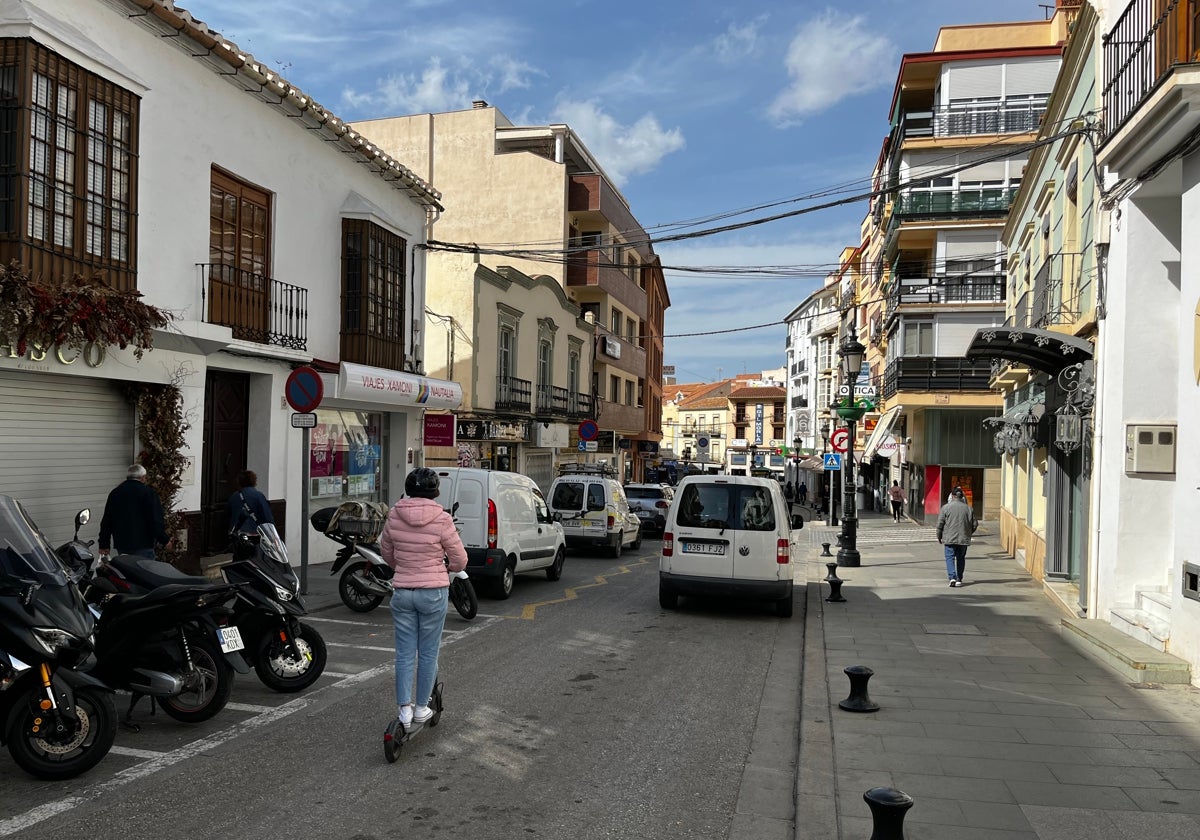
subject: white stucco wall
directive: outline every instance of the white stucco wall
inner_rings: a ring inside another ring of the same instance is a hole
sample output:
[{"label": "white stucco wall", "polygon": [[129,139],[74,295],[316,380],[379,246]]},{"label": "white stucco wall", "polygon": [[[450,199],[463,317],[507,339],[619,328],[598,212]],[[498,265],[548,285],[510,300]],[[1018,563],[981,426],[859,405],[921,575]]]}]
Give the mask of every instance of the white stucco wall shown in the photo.
[{"label": "white stucco wall", "polygon": [[1176,483],[1174,475],[1126,475],[1124,467],[1124,443],[1127,423],[1175,423],[1179,415],[1177,395],[1179,327],[1179,201],[1171,198],[1142,198],[1137,193],[1122,203],[1113,227],[1105,330],[1098,347],[1099,382],[1096,450],[1102,454],[1093,490],[1097,540],[1096,610],[1092,614],[1104,619],[1113,607],[1133,605],[1136,587],[1166,586],[1174,552],[1175,524],[1173,499]]}]

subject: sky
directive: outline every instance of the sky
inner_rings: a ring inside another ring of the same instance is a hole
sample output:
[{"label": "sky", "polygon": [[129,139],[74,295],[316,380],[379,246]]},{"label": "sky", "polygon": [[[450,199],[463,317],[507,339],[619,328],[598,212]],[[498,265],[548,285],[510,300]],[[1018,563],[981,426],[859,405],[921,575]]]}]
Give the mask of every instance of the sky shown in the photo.
[{"label": "sky", "polygon": [[[705,235],[653,244],[665,267],[671,305],[665,316],[665,365],[674,365],[677,382],[706,382],[785,366],[785,316],[822,284],[844,247],[857,245],[866,199],[823,210],[813,206],[864,192],[888,129],[888,110],[902,54],[931,51],[941,25],[1045,19],[1048,0],[865,0],[855,3],[653,0],[649,2],[426,0],[176,0],[183,7],[345,121],[470,108],[473,100],[484,99],[518,125],[565,123],[583,140],[652,238],[687,232]],[[773,214],[800,211],[782,220],[753,223]]]}]

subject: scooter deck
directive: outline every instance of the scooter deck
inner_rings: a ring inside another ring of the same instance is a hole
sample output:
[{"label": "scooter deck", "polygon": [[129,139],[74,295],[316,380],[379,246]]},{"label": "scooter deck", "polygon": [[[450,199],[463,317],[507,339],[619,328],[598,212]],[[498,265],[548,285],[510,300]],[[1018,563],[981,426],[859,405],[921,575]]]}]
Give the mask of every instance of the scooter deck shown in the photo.
[{"label": "scooter deck", "polygon": [[443,683],[435,683],[430,705],[434,715],[426,722],[413,722],[406,728],[398,718],[393,718],[386,729],[384,737],[384,754],[388,763],[393,763],[399,758],[404,744],[411,740],[427,727],[437,726],[444,708],[443,703]]}]

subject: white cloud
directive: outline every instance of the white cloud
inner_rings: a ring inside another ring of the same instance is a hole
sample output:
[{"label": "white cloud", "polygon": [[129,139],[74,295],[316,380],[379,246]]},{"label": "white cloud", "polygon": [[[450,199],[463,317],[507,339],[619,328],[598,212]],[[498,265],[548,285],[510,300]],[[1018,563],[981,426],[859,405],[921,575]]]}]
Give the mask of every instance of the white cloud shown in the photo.
[{"label": "white cloud", "polygon": [[753,21],[741,25],[732,24],[714,40],[714,49],[719,60],[725,64],[730,64],[746,56],[754,54],[758,41],[758,35],[760,27],[765,19],[761,17]]},{"label": "white cloud", "polygon": [[573,102],[560,100],[555,107],[553,119],[569,125],[595,157],[609,177],[618,185],[625,183],[630,176],[653,170],[664,157],[683,148],[686,142],[678,127],[666,131],[652,114],[646,114],[630,125],[623,125],[603,110],[595,100]]},{"label": "white cloud", "polygon": [[864,18],[847,16],[828,10],[802,27],[789,46],[785,63],[791,81],[788,87],[776,97],[768,112],[772,119],[783,124],[795,122],[798,118],[826,109],[840,100],[892,84],[898,63],[898,48],[885,36],[873,33],[866,28]]},{"label": "white cloud", "polygon": [[382,80],[374,91],[360,92],[347,88],[343,93],[344,98],[352,107],[381,110],[388,113],[421,113],[451,110],[464,106],[471,100],[471,82],[452,73],[443,66],[439,60],[435,59],[418,75],[405,73],[390,76]]}]

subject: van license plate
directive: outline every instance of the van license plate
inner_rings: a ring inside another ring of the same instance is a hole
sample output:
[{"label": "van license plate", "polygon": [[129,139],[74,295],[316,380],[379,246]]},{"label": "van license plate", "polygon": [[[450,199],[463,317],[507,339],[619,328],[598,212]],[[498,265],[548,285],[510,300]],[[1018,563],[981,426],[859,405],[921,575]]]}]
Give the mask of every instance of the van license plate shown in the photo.
[{"label": "van license plate", "polygon": [[695,553],[717,555],[725,555],[725,545],[721,543],[697,542],[681,542],[682,552],[689,553]]},{"label": "van license plate", "polygon": [[244,644],[240,635],[240,629],[236,626],[219,628],[218,637],[221,649],[223,653],[228,653],[244,649]]}]

